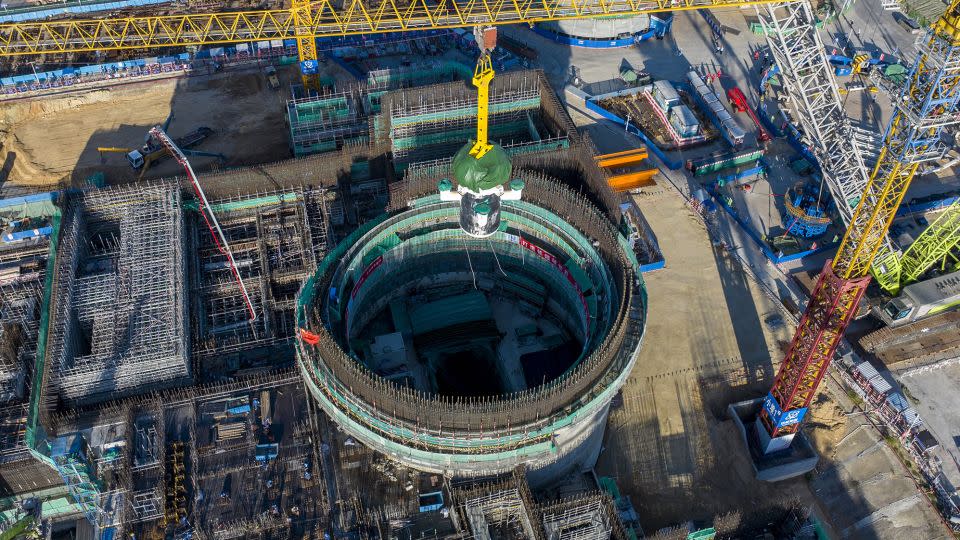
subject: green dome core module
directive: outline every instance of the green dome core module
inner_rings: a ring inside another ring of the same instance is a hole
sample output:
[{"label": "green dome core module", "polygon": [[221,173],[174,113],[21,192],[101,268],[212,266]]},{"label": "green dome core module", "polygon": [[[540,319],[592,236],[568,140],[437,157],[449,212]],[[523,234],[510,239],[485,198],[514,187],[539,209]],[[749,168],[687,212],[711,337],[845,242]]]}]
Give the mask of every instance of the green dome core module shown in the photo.
[{"label": "green dome core module", "polygon": [[537,172],[514,169],[507,182],[512,190],[523,191],[523,199],[503,197],[499,202],[500,225],[487,236],[472,235],[461,227],[461,200],[444,200],[443,191],[452,187],[449,176],[432,179],[433,193],[413,199],[405,210],[383,215],[354,232],[324,259],[299,293],[296,316],[302,339],[297,340],[298,365],[312,398],[346,432],[368,446],[413,468],[462,478],[504,473],[525,463],[534,481],[593,465],[598,454],[609,405],[636,361],[646,321],[646,294],[633,253],[611,219],[575,191]]},{"label": "green dome core module", "polygon": [[497,144],[492,144],[490,150],[480,158],[475,158],[470,152],[473,145],[471,140],[453,156],[451,166],[453,182],[446,178],[439,182],[438,187],[442,201],[460,201],[460,225],[464,232],[471,236],[483,238],[488,237],[500,229],[501,221],[500,211],[502,199],[515,200],[522,198],[523,181],[518,179],[511,180],[512,164],[509,156],[503,148]]}]

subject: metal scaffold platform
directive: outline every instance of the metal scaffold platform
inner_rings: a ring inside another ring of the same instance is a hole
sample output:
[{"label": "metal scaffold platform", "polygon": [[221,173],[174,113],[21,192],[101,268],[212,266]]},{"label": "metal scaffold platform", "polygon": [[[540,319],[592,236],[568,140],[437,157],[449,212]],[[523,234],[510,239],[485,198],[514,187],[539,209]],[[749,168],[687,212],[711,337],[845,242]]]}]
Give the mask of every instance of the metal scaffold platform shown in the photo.
[{"label": "metal scaffold platform", "polygon": [[501,538],[505,539],[558,540],[624,540],[635,536],[634,531],[628,532],[620,520],[612,500],[606,493],[588,491],[573,497],[550,503],[537,503],[533,498],[522,468],[517,469],[508,478],[496,483],[480,484],[464,487],[458,486],[451,489],[451,516],[459,531],[471,534],[471,538],[484,539]]},{"label": "metal scaffold platform", "polygon": [[326,212],[327,195],[323,190],[299,188],[281,192],[254,194],[211,202],[211,209],[216,213],[256,312],[261,316],[250,322],[245,302],[223,254],[218,250],[211,237],[198,228],[192,239],[196,246],[191,281],[195,299],[193,323],[197,337],[194,354],[202,361],[234,352],[284,343],[294,335],[293,312],[296,294],[303,279],[316,268],[317,262],[326,252],[329,239]]},{"label": "metal scaffold platform", "polygon": [[[398,170],[402,170],[413,163],[449,157],[467,140],[473,137],[476,129],[477,96],[471,89],[461,84],[449,83],[407,90],[400,90],[383,95],[381,102],[385,117],[374,120],[374,134],[377,140],[388,141]],[[542,141],[566,134],[541,113],[544,90],[537,72],[523,71],[505,74],[491,83],[489,102],[490,122],[490,139],[498,141],[503,146]]]},{"label": "metal scaffold platform", "polygon": [[364,101],[364,91],[346,91],[341,93],[288,100],[286,107],[288,124],[290,129],[290,144],[295,157],[335,150],[344,145],[369,143],[369,131],[368,120],[359,104]]},{"label": "metal scaffold platform", "polygon": [[190,378],[189,339],[186,323],[188,308],[181,195],[178,186],[156,184],[81,192],[68,199],[57,263],[50,333],[50,352],[53,385],[62,399],[74,403],[85,403],[132,393],[139,390],[163,388]]}]

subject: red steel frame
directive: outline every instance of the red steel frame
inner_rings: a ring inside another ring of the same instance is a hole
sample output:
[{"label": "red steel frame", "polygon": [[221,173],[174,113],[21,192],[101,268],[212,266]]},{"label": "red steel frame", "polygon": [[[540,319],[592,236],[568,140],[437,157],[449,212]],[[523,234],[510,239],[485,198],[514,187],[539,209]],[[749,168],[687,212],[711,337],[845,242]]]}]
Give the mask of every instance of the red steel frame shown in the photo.
[{"label": "red steel frame", "polygon": [[[829,260],[819,277],[812,296],[772,387],[771,393],[784,411],[808,407],[838,347],[848,325],[857,311],[860,302],[870,281],[870,276],[846,279],[837,275]],[[760,417],[772,438],[796,432],[800,423],[776,428],[764,408]]]}]

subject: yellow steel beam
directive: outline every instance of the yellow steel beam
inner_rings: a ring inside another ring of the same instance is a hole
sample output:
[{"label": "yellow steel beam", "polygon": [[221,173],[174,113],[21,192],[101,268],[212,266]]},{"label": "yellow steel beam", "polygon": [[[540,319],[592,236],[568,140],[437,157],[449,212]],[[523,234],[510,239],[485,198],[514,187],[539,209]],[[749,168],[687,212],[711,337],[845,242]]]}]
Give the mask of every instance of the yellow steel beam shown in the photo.
[{"label": "yellow steel beam", "polygon": [[495,74],[492,65],[492,61],[488,52],[483,52],[478,60],[472,81],[474,85],[478,90],[477,121],[477,134],[475,142],[469,153],[478,160],[494,147],[488,140],[489,98],[489,86]]},{"label": "yellow steel beam", "polygon": [[607,179],[608,183],[613,190],[617,192],[622,192],[641,187],[656,185],[656,182],[652,179],[660,171],[657,168],[612,176]]},{"label": "yellow steel beam", "polygon": [[706,8],[737,7],[777,3],[781,0],[411,0],[407,4],[395,0],[322,0],[311,4],[309,25],[302,20],[304,9],[269,10],[154,16],[138,16],[83,20],[40,21],[0,24],[0,56],[223,44],[276,39],[297,39],[299,43],[306,37],[329,37],[361,34],[537,22],[609,16],[628,16],[661,11],[679,11]]},{"label": "yellow steel beam", "polygon": [[644,153],[647,151],[645,146],[641,146],[639,147],[625,150],[601,155],[594,156],[594,160],[598,162],[608,158],[623,156],[628,155],[633,155],[637,153]]},{"label": "yellow steel beam", "polygon": [[646,149],[641,147],[633,150],[598,156],[594,158],[597,165],[602,168],[613,168],[636,163],[648,158],[648,153]]}]

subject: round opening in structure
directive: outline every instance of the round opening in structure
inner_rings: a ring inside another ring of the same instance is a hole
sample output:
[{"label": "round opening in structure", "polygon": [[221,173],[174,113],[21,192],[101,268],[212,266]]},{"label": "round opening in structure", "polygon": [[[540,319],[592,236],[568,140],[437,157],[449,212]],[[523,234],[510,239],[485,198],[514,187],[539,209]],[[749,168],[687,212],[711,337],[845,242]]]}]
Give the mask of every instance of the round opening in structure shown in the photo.
[{"label": "round opening in structure", "polygon": [[533,474],[551,475],[596,461],[610,401],[622,385],[639,352],[646,316],[645,293],[634,256],[612,220],[579,194],[538,172],[514,171],[513,187],[523,186],[523,200],[501,199],[499,227],[486,237],[469,234],[460,227],[461,204],[432,194],[411,201],[407,210],[385,215],[357,230],[326,257],[298,297],[297,320],[302,339],[298,340],[298,364],[311,396],[340,427],[361,442],[414,468],[462,477],[499,474],[525,463]]}]

